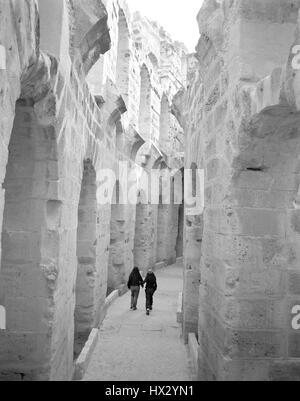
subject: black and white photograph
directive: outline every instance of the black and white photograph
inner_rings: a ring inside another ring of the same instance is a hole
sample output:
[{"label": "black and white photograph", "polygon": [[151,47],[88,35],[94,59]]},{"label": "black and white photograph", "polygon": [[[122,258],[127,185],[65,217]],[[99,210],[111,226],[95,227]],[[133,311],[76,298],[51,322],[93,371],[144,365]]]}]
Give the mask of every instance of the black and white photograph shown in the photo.
[{"label": "black and white photograph", "polygon": [[200,398],[202,382],[300,382],[300,0],[0,0],[0,382],[97,382],[100,399]]}]

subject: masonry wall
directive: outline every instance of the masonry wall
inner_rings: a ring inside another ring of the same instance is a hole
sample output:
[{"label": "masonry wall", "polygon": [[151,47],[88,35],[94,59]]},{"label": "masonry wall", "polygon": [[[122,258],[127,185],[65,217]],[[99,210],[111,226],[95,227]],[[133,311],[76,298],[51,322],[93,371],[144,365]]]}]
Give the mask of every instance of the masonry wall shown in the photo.
[{"label": "masonry wall", "polygon": [[292,305],[298,304],[299,245],[297,228],[298,210],[295,204],[299,187],[298,170],[299,143],[298,126],[298,72],[292,69],[292,46],[298,42],[297,23],[299,4],[285,0],[271,1],[218,1],[206,0],[198,16],[201,35],[196,54],[199,63],[194,62],[189,91],[181,97],[183,106],[178,116],[186,127],[188,163],[195,161],[205,170],[205,202],[203,239],[201,250],[199,300],[199,367],[201,380],[299,380],[299,332],[292,330]]},{"label": "masonry wall", "polygon": [[[72,67],[71,59],[60,60],[58,52],[56,60],[41,53],[38,47],[38,12],[35,2],[29,1],[12,5],[7,2],[2,3],[1,39],[6,51],[6,68],[0,71],[3,98],[1,116],[8,116],[1,120],[1,162],[5,162],[1,171],[3,186],[6,191],[5,209],[0,211],[5,221],[2,226],[3,248],[1,263],[1,299],[6,309],[7,320],[6,330],[0,332],[2,354],[0,363],[1,380],[67,380],[72,377],[73,367],[75,293],[78,261],[76,255],[79,198],[83,174],[83,161],[89,159],[95,167],[99,169],[101,146],[110,146],[110,140],[102,131],[99,123],[103,118],[83,81],[78,78],[81,72]],[[105,263],[109,233],[106,227],[109,223],[105,208],[99,208],[99,217],[101,224],[99,231],[99,257],[95,285],[94,303],[96,311],[94,321],[89,322],[91,330],[99,320],[106,293]],[[65,6],[60,15],[67,27],[69,15]],[[20,19],[19,29],[15,31],[15,19]]]},{"label": "masonry wall", "polygon": [[[1,236],[0,305],[5,307],[7,319],[5,330],[0,330],[0,380],[70,380],[73,374],[74,362],[93,328],[100,325],[105,315],[105,300],[108,289],[117,289],[124,285],[134,264],[134,250],[136,226],[136,200],[140,184],[137,179],[137,173],[144,169],[149,172],[154,165],[163,161],[170,167],[181,164],[174,149],[164,155],[152,144],[159,131],[159,120],[161,88],[159,75],[150,64],[156,59],[137,48],[132,29],[133,23],[126,5],[111,1],[92,1],[85,4],[77,0],[51,1],[46,0],[17,2],[1,0],[0,5],[0,55],[0,218]],[[144,139],[139,130],[138,119],[140,106],[141,66],[147,64],[151,78],[151,137]],[[135,182],[136,188],[132,204],[125,203],[119,217],[120,204],[112,204],[115,181],[102,185],[106,178],[105,171],[113,171],[118,178],[125,171],[119,162],[127,163],[128,174],[122,191],[126,194],[126,186]],[[153,46],[159,59],[160,51],[160,30],[149,23],[149,29],[155,32]],[[156,230],[158,220],[154,219],[148,225]],[[147,165],[138,164],[146,154]],[[181,46],[174,54],[184,55]],[[138,154],[146,142],[148,147]],[[152,112],[154,105],[158,114]]]}]

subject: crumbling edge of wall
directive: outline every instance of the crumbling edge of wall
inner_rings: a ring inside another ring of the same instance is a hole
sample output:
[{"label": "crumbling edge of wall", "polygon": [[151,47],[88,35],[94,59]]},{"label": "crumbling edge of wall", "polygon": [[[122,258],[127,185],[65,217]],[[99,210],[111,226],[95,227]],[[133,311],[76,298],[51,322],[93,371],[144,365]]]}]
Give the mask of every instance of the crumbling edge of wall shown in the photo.
[{"label": "crumbling edge of wall", "polygon": [[177,323],[182,324],[183,322],[183,292],[180,292],[178,296],[177,311]]},{"label": "crumbling edge of wall", "polygon": [[199,346],[195,333],[189,333],[188,338],[188,345],[189,353],[191,358],[192,364],[196,378],[198,379],[199,375],[198,353]]},{"label": "crumbling edge of wall", "polygon": [[92,354],[97,344],[99,337],[100,329],[94,328],[91,332],[87,342],[86,343],[83,349],[75,363],[73,380],[75,381],[79,381],[83,379],[84,375],[89,364],[92,356]]},{"label": "crumbling edge of wall", "polygon": [[106,298],[104,305],[104,309],[103,318],[100,323],[99,327],[92,330],[86,343],[77,360],[76,360],[74,368],[73,381],[81,381],[83,378],[91,360],[92,355],[98,342],[100,333],[100,327],[102,323],[106,316],[109,307],[113,304],[115,300],[124,295],[125,295],[128,290],[126,285],[125,285],[114,291]]}]

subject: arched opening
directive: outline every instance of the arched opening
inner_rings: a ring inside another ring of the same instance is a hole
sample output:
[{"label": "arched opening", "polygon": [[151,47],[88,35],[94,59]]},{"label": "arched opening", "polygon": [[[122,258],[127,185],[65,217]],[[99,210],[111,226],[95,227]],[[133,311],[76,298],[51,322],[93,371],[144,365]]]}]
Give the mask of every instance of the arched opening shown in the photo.
[{"label": "arched opening", "polygon": [[141,134],[145,140],[151,140],[151,83],[149,71],[144,64],[141,69],[140,80],[141,78],[140,95],[139,120],[139,129]]},{"label": "arched opening", "polygon": [[163,148],[167,148],[170,147],[170,140],[169,136],[170,132],[170,123],[171,125],[170,116],[170,106],[169,101],[166,95],[164,93],[161,100],[160,122],[160,136],[159,140],[160,144]]},{"label": "arched opening", "polygon": [[117,62],[116,81],[118,89],[122,96],[127,97],[129,88],[129,72],[130,60],[129,37],[129,32],[128,25],[125,14],[124,14],[123,10],[119,10],[118,35],[118,47]]},{"label": "arched opening", "polygon": [[87,340],[92,329],[96,321],[99,304],[98,295],[98,285],[99,275],[97,263],[97,256],[98,234],[98,226],[100,222],[98,218],[97,207],[97,199],[96,194],[97,190],[96,179],[96,173],[90,160],[84,161],[84,168],[81,189],[78,211],[77,246],[77,260],[76,299],[74,319],[74,357],[76,358],[80,353]]},{"label": "arched opening", "polygon": [[58,270],[56,257],[57,235],[56,228],[60,213],[61,203],[55,200],[47,200],[50,185],[57,179],[57,151],[55,131],[52,126],[41,126],[35,114],[33,101],[21,99],[16,102],[14,123],[8,148],[8,159],[3,187],[5,191],[1,246],[2,247],[0,281],[1,324],[6,323],[0,332],[1,355],[0,362],[0,379],[16,381],[23,380],[48,380],[51,376],[51,362],[58,362],[51,353],[54,317],[54,295]]},{"label": "arched opening", "polygon": [[[86,75],[94,64],[99,59],[100,55],[106,53],[111,48],[111,40],[109,31],[107,11],[105,6],[101,0],[94,2],[76,0],[72,0],[68,11],[73,22],[70,36],[72,40],[71,45],[71,55],[73,48],[80,58],[79,62],[83,64],[83,69]],[[65,36],[63,31],[62,37]]]},{"label": "arched opening", "polygon": [[110,238],[110,245],[108,269],[108,274],[107,295],[126,284],[127,275],[126,268],[125,233],[125,226],[124,205],[120,203],[121,201],[121,193],[120,182],[117,180],[114,190],[111,208]]}]

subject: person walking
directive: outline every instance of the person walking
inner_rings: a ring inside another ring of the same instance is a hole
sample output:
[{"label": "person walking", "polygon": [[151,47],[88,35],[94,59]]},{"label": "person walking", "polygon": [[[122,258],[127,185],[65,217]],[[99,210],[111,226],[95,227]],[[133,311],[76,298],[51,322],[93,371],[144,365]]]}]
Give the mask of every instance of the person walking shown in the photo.
[{"label": "person walking", "polygon": [[131,290],[131,310],[137,310],[137,305],[140,291],[140,287],[144,288],[144,283],[138,267],[134,267],[129,277],[128,284],[128,289]]},{"label": "person walking", "polygon": [[151,268],[149,269],[146,277],[144,281],[144,284],[146,284],[146,290],[145,288],[146,294],[146,314],[149,316],[153,308],[153,296],[157,289],[157,280],[155,275]]}]

